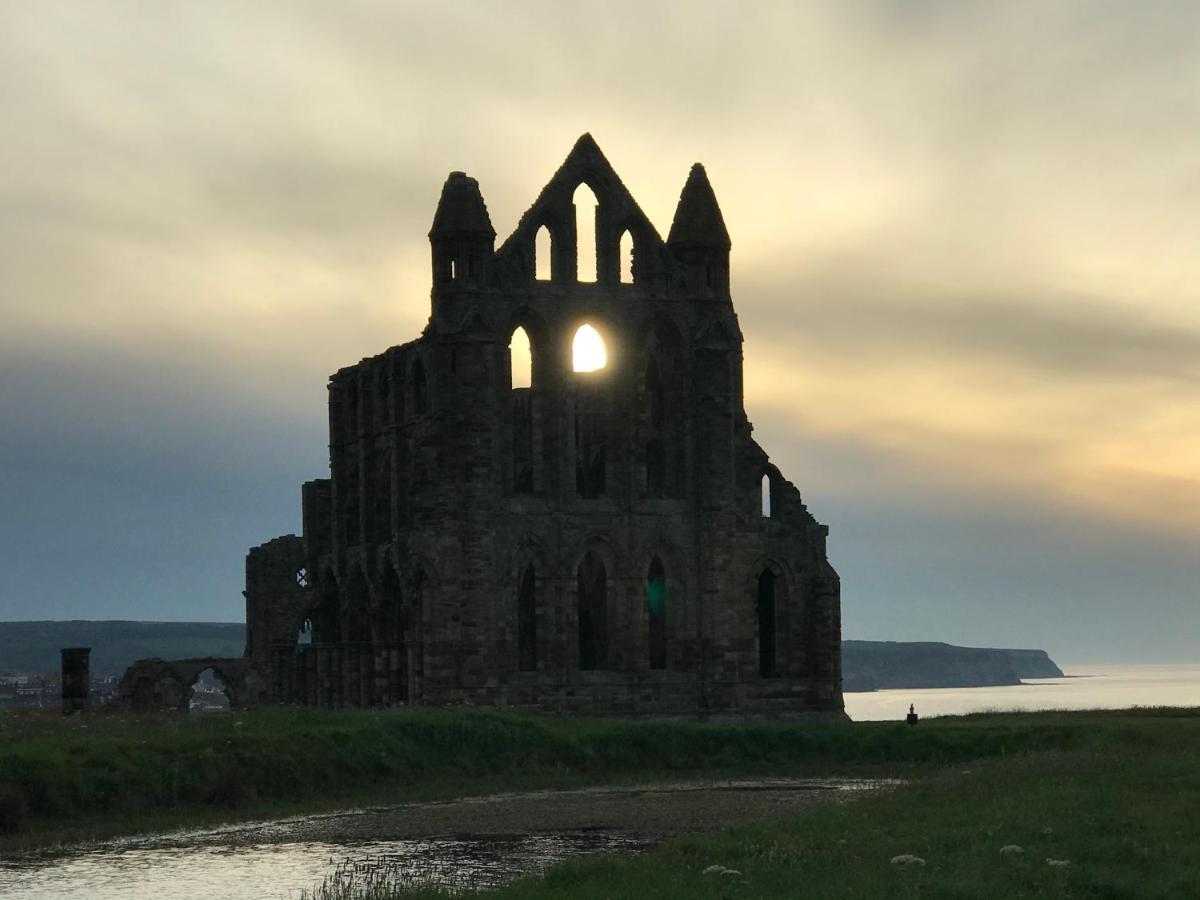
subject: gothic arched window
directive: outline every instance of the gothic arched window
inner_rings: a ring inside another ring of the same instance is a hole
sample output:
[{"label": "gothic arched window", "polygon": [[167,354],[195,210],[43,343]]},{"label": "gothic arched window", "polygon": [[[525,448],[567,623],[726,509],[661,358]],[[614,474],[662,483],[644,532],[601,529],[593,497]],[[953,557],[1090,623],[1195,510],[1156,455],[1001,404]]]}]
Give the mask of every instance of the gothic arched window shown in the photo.
[{"label": "gothic arched window", "polygon": [[665,571],[659,558],[655,556],[649,567],[646,590],[648,621],[649,664],[651,669],[665,669],[667,665],[667,591]]}]

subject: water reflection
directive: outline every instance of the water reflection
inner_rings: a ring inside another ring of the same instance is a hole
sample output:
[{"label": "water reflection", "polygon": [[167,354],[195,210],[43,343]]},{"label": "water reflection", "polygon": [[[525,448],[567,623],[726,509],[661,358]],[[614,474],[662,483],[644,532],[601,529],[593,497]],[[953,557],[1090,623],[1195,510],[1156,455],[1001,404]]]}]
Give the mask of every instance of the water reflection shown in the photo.
[{"label": "water reflection", "polygon": [[336,887],[383,888],[424,886],[476,890],[500,885],[523,875],[539,873],[558,863],[571,858],[596,853],[634,853],[643,851],[654,845],[651,841],[613,832],[587,831],[588,832],[537,834],[483,839],[473,838],[445,838],[436,840],[399,842],[359,848],[354,856],[340,861],[326,877],[325,884]]},{"label": "water reflection", "polygon": [[891,782],[851,779],[769,779],[718,783],[690,783],[639,788],[605,787],[559,792],[531,792],[381,808],[136,837],[0,861],[0,898],[15,900],[291,900],[320,886],[440,886],[458,889],[487,888],[586,854],[642,852],[671,835],[698,833],[793,812],[800,807],[884,786]]},{"label": "water reflection", "polygon": [[499,884],[524,874],[536,873],[566,859],[597,852],[638,852],[650,847],[650,842],[619,833],[581,832],[564,834],[444,838],[345,845],[309,842],[232,847],[228,846],[104,849],[61,858],[50,864],[44,859],[5,863],[0,870],[0,895],[9,900],[157,900],[164,897],[174,900],[269,900],[293,898],[324,883],[349,886],[406,886],[429,885],[473,889]]}]

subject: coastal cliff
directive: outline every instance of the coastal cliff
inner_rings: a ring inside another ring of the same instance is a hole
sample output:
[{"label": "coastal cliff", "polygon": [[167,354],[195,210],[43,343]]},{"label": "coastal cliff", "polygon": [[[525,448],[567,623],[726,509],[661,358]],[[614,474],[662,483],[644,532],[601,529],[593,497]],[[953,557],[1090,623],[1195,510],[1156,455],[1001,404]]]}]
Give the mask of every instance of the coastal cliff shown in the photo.
[{"label": "coastal cliff", "polygon": [[938,642],[885,642],[848,640],[843,642],[843,686],[847,693],[899,688],[950,688],[1017,685],[1025,678],[1063,677],[1063,673],[1043,649],[1002,649],[961,647]]}]

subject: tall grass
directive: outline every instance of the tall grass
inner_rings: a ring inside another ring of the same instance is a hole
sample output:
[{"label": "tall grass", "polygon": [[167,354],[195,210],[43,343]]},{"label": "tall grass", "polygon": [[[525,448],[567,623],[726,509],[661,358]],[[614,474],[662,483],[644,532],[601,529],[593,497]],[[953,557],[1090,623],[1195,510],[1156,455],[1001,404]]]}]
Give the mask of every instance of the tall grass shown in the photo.
[{"label": "tall grass", "polygon": [[[573,862],[480,896],[486,900],[544,900],[548,898],[670,900],[677,898],[809,898],[813,900],[908,898],[979,900],[1026,897],[1059,900],[1141,900],[1200,897],[1200,711],[1176,711],[1006,716],[929,723],[928,734],[991,729],[1005,723],[1018,730],[1077,726],[1089,734],[1069,749],[1048,748],[946,766],[895,790],[866,796],[851,803],[810,808],[787,822],[736,829],[717,836],[677,841],[644,856]],[[379,887],[343,894],[338,900],[430,900],[447,896],[446,891],[426,888],[398,892]],[[925,865],[899,866],[890,861],[901,853],[917,855]],[[738,874],[710,874],[714,865]]]}]

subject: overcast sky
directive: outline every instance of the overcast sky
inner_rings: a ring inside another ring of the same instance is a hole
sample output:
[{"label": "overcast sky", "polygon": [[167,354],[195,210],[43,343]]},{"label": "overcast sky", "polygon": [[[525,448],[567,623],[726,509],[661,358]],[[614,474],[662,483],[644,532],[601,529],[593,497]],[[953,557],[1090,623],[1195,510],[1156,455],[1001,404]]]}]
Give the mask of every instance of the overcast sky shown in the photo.
[{"label": "overcast sky", "polygon": [[241,619],[244,551],[278,534],[299,531],[299,483],[327,474],[325,380],[334,370],[418,335],[428,315],[430,221],[446,172],[460,168],[478,179],[502,240],[583,131],[590,131],[662,234],[692,162],[704,162],[731,231],[734,300],[745,335],[746,404],[758,438],[831,531],[830,556],[842,575],[845,637],[1044,647],[1060,661],[1200,660],[1200,5],[1180,2],[649,3],[92,3],[37,2],[0,5],[0,618]]}]

